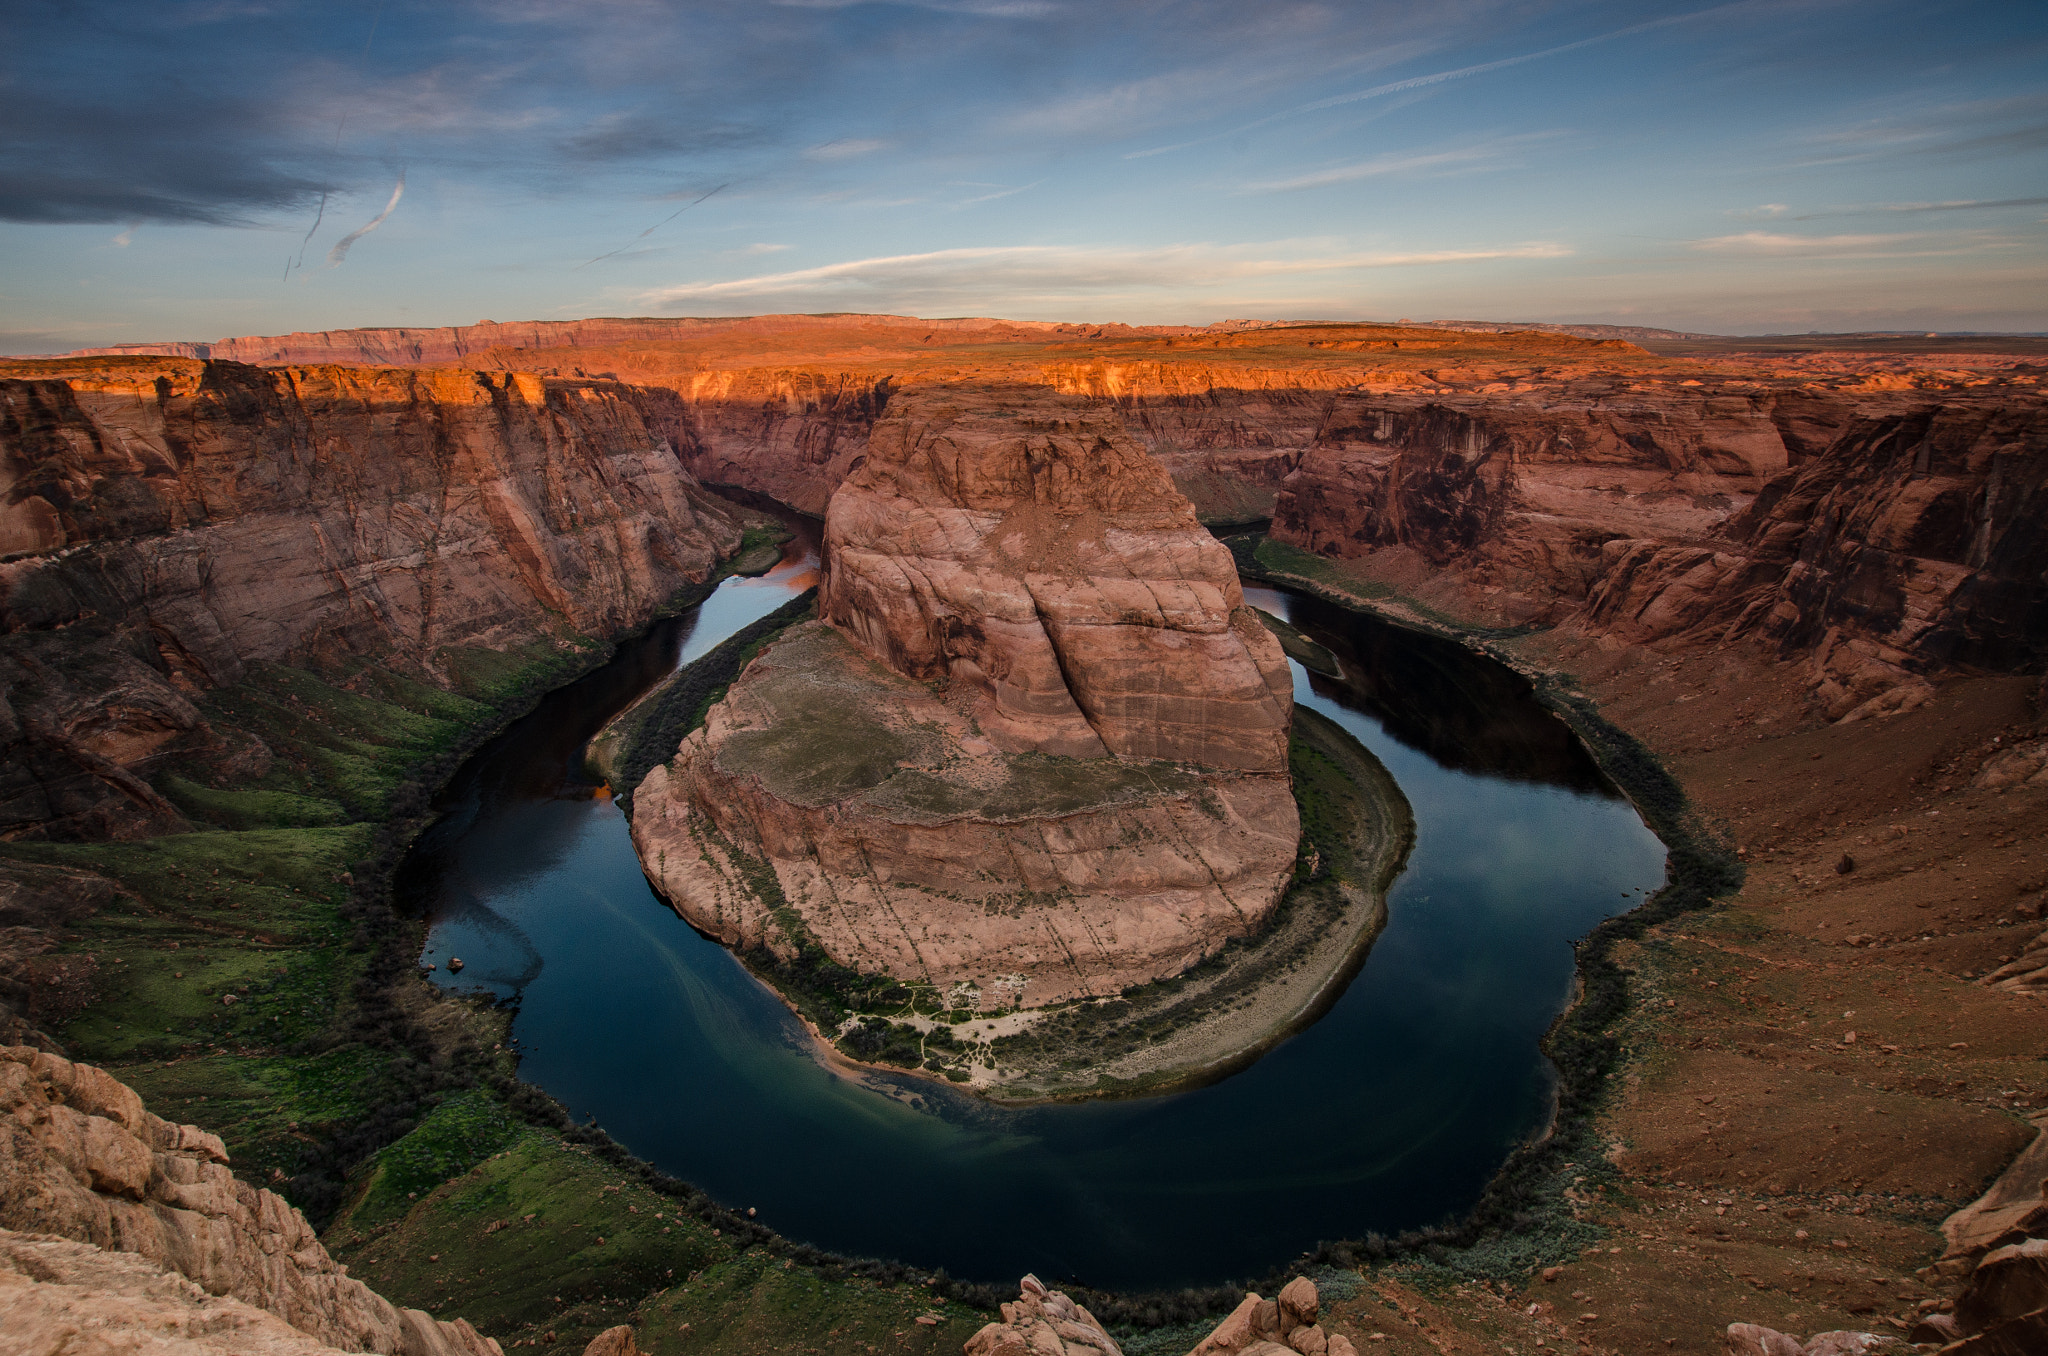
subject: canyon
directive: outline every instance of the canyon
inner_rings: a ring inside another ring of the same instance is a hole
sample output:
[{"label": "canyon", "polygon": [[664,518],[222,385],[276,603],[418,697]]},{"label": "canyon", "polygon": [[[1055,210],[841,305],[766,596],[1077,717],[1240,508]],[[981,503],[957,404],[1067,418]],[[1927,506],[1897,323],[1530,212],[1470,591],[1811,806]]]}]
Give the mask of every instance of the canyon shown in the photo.
[{"label": "canyon", "polygon": [[[1718,1350],[1732,1321],[1786,1332],[1868,1323],[1906,1336],[1967,1274],[1934,1227],[1968,1202],[2032,1137],[2023,1117],[2041,1103],[2027,959],[2040,919],[2047,622],[2041,357],[2022,343],[1950,351],[1660,344],[1421,326],[1061,327],[896,316],[366,330],[0,366],[0,737],[13,1039],[93,1045],[88,982],[76,1007],[54,1004],[56,966],[108,952],[101,919],[191,916],[189,883],[154,880],[98,846],[237,837],[195,809],[191,785],[277,794],[300,772],[227,698],[302,670],[335,690],[428,710],[429,691],[485,695],[486,652],[561,677],[713,576],[750,521],[715,486],[826,514],[835,560],[821,620],[770,645],[683,751],[638,793],[635,833],[682,835],[683,809],[772,860],[790,901],[854,877],[800,839],[848,851],[889,824],[899,861],[943,861],[889,783],[989,798],[1022,769],[1063,762],[1149,771],[1147,785],[1107,787],[1101,831],[1237,835],[1247,878],[1271,883],[1292,867],[1271,640],[1239,622],[1236,572],[1196,521],[1248,528],[1242,556],[1268,578],[1482,648],[1632,735],[1673,777],[1746,873],[1719,908],[1661,923],[1620,945],[1630,1000],[1611,1028],[1629,1051],[1578,1157],[1554,1174],[1563,1225],[1514,1275],[1333,1262],[1324,1326],[1391,1352],[1582,1338],[1589,1349]],[[769,711],[808,710],[850,684],[877,731],[833,791],[734,775],[722,752],[771,743]],[[1204,910],[1092,969],[1013,961],[1036,1000],[1155,977],[1245,924],[1202,886]],[[1041,555],[994,566],[1037,437],[1052,448],[1054,481],[1100,518],[1085,534],[1025,533]],[[1228,696],[1192,719],[1143,689],[1096,642],[1193,645]],[[703,1349],[690,1304],[768,1312],[767,1280],[688,1299],[654,1271],[644,1280],[642,1337],[655,1352]],[[771,929],[735,856],[669,896],[710,899],[699,926],[740,943]],[[423,1053],[507,1069],[493,1033],[401,986]],[[460,1175],[423,1183],[380,1246],[450,1238]],[[1003,477],[946,481],[934,428],[979,454],[1014,444]],[[973,854],[1013,850],[1011,816],[914,815],[974,826],[942,840]],[[1123,477],[1056,482],[1062,459],[1102,456]],[[234,947],[250,916],[204,919],[214,946]],[[357,859],[298,880],[295,910]],[[601,1306],[532,1332],[612,1326]],[[947,983],[995,976],[916,962]],[[1082,591],[1035,574],[1116,579]]]}]

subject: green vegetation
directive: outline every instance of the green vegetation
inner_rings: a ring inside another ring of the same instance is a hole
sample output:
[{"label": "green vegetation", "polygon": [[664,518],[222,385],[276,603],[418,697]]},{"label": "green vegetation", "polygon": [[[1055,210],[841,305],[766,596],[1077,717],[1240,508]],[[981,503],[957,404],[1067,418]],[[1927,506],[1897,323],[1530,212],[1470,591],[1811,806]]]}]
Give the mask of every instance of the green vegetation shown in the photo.
[{"label": "green vegetation", "polygon": [[739,551],[724,565],[726,574],[741,577],[756,577],[767,574],[781,561],[784,545],[794,534],[781,523],[745,527]]},{"label": "green vegetation", "polygon": [[652,690],[608,725],[592,743],[592,756],[624,804],[630,806],[630,796],[651,769],[673,757],[683,738],[703,721],[704,715],[757,653],[781,632],[812,616],[816,596],[813,588],[732,636]]},{"label": "green vegetation", "polygon": [[[1020,1087],[1047,1096],[1086,1091],[1130,1096],[1240,1069],[1274,1043],[1320,1014],[1362,962],[1384,916],[1384,892],[1401,869],[1413,840],[1413,817],[1398,786],[1376,759],[1339,726],[1311,710],[1297,708],[1290,744],[1290,767],[1302,831],[1293,884],[1260,934],[1230,939],[1218,953],[1172,979],[1128,989],[1114,1000],[1079,1003],[1053,1010],[1027,1031],[999,1038],[987,1048],[999,1067],[1014,1074]],[[1191,1064],[1168,1057],[1136,1077],[1115,1077],[1102,1068],[1148,1047],[1202,1051]],[[1279,997],[1278,984],[1303,975],[1321,980],[1319,999],[1304,1010]],[[1202,1039],[1202,1027],[1231,1020],[1238,1014],[1243,1033],[1220,1056],[1211,1052],[1220,1042]]]}]

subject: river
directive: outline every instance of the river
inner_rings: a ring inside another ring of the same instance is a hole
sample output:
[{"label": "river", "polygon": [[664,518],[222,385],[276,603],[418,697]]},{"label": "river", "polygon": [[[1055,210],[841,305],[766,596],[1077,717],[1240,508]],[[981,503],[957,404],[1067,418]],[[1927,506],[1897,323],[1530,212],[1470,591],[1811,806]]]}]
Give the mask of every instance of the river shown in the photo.
[{"label": "river", "polygon": [[1342,682],[1295,669],[1295,698],[1340,722],[1384,762],[1411,800],[1417,824],[1416,848],[1390,894],[1388,923],[1358,975],[1327,1015],[1235,1076],[1199,1089],[1139,1100],[1004,1109],[909,1076],[850,1080],[821,1066],[796,1019],[722,948],[687,927],[647,887],[618,807],[581,769],[586,741],[637,693],[814,582],[817,544],[806,529],[766,578],[728,581],[698,608],[626,644],[607,667],[559,691],[471,759],[444,794],[440,818],[415,847],[400,887],[432,921],[426,957],[438,982],[515,1001],[522,1074],[642,1157],[793,1238],[847,1254],[889,1257],[1003,1284],[1027,1271],[1108,1288],[1147,1289],[1248,1277],[1321,1241],[1431,1224],[1468,1208],[1510,1149],[1545,1123],[1553,1075],[1537,1044],[1570,991],[1573,939],[1663,883],[1664,849],[1560,722],[1536,705],[1516,676],[1459,648],[1275,590],[1247,587],[1248,601],[1286,618],[1341,656]]}]

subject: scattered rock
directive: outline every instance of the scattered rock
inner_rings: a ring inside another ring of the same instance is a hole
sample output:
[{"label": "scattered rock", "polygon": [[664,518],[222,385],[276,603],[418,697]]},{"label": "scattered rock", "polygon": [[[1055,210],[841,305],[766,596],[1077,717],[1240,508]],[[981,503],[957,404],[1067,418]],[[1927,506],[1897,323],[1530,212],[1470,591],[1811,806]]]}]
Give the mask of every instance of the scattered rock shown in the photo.
[{"label": "scattered rock", "polygon": [[1773,1329],[1746,1323],[1731,1323],[1726,1330],[1727,1356],[1802,1356],[1800,1343],[1795,1339]]},{"label": "scattered rock", "polygon": [[1844,851],[1834,865],[1835,874],[1845,875],[1857,870],[1857,864],[1852,855]]}]

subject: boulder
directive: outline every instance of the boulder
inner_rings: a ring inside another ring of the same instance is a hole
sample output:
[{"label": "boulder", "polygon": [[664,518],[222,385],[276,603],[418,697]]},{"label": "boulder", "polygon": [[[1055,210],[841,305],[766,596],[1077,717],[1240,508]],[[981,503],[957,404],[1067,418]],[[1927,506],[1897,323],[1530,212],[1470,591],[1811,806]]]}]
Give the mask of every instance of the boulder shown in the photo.
[{"label": "boulder", "polygon": [[602,1331],[588,1343],[583,1356],[643,1356],[636,1342],[634,1331],[629,1325],[619,1325]]},{"label": "boulder", "polygon": [[1049,1289],[1034,1276],[1028,1275],[1021,1280],[1019,1299],[1000,1305],[1002,1320],[985,1325],[964,1344],[965,1356],[1122,1356],[1121,1349],[1089,1311],[1059,1291]]},{"label": "boulder", "polygon": [[1991,1250],[1983,1257],[1956,1298],[1954,1314],[1958,1325],[1964,1333],[1980,1333],[2003,1321],[2013,1319],[2048,1305],[2048,1239],[2035,1238]]},{"label": "boulder", "polygon": [[1730,1323],[1726,1330],[1726,1350],[1729,1356],[1802,1356],[1802,1345],[1798,1340],[1776,1330],[1758,1325],[1745,1323]]}]

